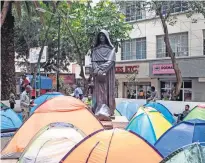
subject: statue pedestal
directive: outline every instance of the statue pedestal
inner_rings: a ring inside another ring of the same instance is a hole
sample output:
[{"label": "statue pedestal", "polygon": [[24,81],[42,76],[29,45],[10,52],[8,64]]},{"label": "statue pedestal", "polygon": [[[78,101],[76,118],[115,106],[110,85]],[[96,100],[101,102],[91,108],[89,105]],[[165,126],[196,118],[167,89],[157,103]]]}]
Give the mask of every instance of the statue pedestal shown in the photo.
[{"label": "statue pedestal", "polygon": [[112,121],[101,121],[101,122],[103,125],[105,129],[111,129],[116,128],[125,129],[127,126],[129,122],[125,116],[115,116],[115,119],[112,119]]}]

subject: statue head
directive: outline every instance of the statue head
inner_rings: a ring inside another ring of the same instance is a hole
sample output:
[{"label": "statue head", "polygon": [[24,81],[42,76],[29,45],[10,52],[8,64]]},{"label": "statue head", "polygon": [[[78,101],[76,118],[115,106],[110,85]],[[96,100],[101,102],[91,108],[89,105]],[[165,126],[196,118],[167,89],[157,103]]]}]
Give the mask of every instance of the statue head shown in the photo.
[{"label": "statue head", "polygon": [[109,33],[105,30],[102,30],[98,33],[96,42],[95,47],[96,47],[100,45],[105,44],[111,47],[112,49],[113,47],[113,46],[111,42],[109,37]]}]

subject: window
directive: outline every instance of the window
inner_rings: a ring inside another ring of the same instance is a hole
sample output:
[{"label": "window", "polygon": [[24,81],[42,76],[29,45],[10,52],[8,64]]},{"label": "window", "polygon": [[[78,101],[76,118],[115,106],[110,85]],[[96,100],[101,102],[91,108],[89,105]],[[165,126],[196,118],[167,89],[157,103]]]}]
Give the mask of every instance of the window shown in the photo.
[{"label": "window", "polygon": [[165,14],[169,11],[168,10],[170,11],[168,12],[175,13],[186,11],[188,10],[188,2],[186,1],[167,1],[166,3],[165,1],[162,7],[162,13]]},{"label": "window", "polygon": [[[177,98],[177,101],[191,101],[192,99],[192,82],[190,81],[183,81],[182,86],[180,90],[180,93]],[[171,98],[171,92],[172,92],[174,87],[176,83],[177,82],[171,81],[165,81],[161,82],[161,99],[166,100],[170,100]]]},{"label": "window", "polygon": [[[188,56],[188,33],[181,33],[177,34],[170,34],[169,37],[170,42],[171,46],[172,49],[175,54],[175,56]],[[157,36],[157,58],[168,57],[167,52],[166,54],[166,49],[164,41],[164,36]]]},{"label": "window", "polygon": [[124,60],[141,59],[146,59],[146,38],[138,38],[140,39],[135,39],[122,42],[122,58],[120,59]]},{"label": "window", "polygon": [[143,18],[142,13],[142,11],[139,6],[141,4],[138,2],[133,1],[126,3],[125,8],[125,12],[126,20],[127,22],[132,21],[138,20]]}]

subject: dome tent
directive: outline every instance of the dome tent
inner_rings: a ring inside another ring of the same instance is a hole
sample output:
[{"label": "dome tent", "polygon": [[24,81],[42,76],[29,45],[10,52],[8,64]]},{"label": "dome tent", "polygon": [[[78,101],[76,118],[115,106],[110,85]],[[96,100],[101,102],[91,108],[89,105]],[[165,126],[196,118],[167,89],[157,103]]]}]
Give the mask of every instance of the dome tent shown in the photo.
[{"label": "dome tent", "polygon": [[121,103],[117,105],[116,110],[120,115],[124,116],[130,121],[131,119],[137,111],[139,107],[139,105],[135,102],[124,101],[122,102]]},{"label": "dome tent", "polygon": [[22,122],[18,116],[13,110],[2,103],[1,104],[1,112],[0,110],[1,116],[1,124],[0,126],[1,132],[9,132],[16,131],[22,124]]},{"label": "dome tent", "polygon": [[83,163],[81,162],[92,163],[102,162],[111,163],[137,163],[135,162],[144,163],[157,163],[162,160],[161,155],[150,145],[140,137],[130,132],[124,130],[116,129],[111,130],[100,130],[95,132],[88,136],[78,144],[62,158],[61,163]]},{"label": "dome tent", "polygon": [[185,121],[193,119],[198,119],[205,120],[205,105],[201,105],[203,104],[199,105],[193,108],[190,112],[183,120]]},{"label": "dome tent", "polygon": [[150,102],[144,105],[146,107],[151,107],[155,109],[162,114],[163,114],[166,119],[172,124],[174,124],[176,122],[172,114],[168,109],[169,108],[167,108],[163,105],[159,103],[155,102]]},{"label": "dome tent", "polygon": [[38,104],[36,106],[32,107],[30,111],[30,115],[44,102],[49,99],[53,98],[57,96],[63,96],[63,94],[59,92],[47,92],[47,93],[42,95],[38,97],[34,100],[34,104]]},{"label": "dome tent", "polygon": [[66,96],[58,96],[60,97],[53,98],[48,100],[36,109],[34,113],[32,115],[20,128],[16,133],[14,136],[4,149],[3,148],[2,154],[5,155],[18,152],[22,152],[36,133],[42,128],[46,126],[51,123],[58,122],[62,122],[69,123],[74,125],[81,130],[87,135],[95,131],[103,128],[102,124],[94,117],[91,112],[87,109],[85,104],[79,100],[75,98]]},{"label": "dome tent", "polygon": [[134,116],[128,125],[126,129],[126,130],[130,130],[135,133],[139,135],[149,142],[149,143],[154,144],[159,137],[173,125],[168,121],[167,121],[163,115],[153,108],[149,107],[145,108],[146,107],[140,107],[138,111]]},{"label": "dome tent", "polygon": [[175,163],[179,162],[184,163],[204,163],[205,161],[205,143],[199,143],[197,142],[183,147],[177,150],[165,158],[159,163]]},{"label": "dome tent", "polygon": [[186,145],[196,142],[205,142],[205,121],[196,119],[192,120],[186,121],[184,121],[174,126],[164,133],[158,140],[155,144],[155,146],[162,154],[165,157],[179,148],[180,148]]},{"label": "dome tent", "polygon": [[29,160],[29,162],[37,162],[35,163],[41,162],[45,162],[50,163],[59,162],[62,157],[73,147],[85,137],[85,134],[81,131],[71,124],[65,123],[53,123],[48,125],[39,131],[36,135],[30,142],[28,146],[25,149],[19,160],[19,163],[23,163],[28,161],[26,160]]}]

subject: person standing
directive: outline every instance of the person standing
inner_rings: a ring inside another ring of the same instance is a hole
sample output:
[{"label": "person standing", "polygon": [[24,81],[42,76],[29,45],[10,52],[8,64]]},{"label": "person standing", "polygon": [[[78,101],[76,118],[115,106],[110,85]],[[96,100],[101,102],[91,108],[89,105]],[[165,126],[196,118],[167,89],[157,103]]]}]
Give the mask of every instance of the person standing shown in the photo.
[{"label": "person standing", "polygon": [[81,100],[83,99],[83,92],[79,85],[75,88],[74,93],[74,97]]},{"label": "person standing", "polygon": [[25,90],[26,86],[30,84],[30,82],[25,73],[22,77],[21,90],[23,92]]},{"label": "person standing", "polygon": [[32,89],[30,85],[28,85],[25,87],[25,91],[22,93],[20,101],[21,111],[22,109],[23,122],[25,122],[29,117],[30,107],[33,107],[34,105],[30,103],[30,94]]},{"label": "person standing", "polygon": [[11,91],[9,101],[11,110],[12,109],[14,109],[16,103],[15,100],[15,96],[13,92],[14,91]]},{"label": "person standing", "polygon": [[150,97],[147,99],[147,103],[151,101],[155,102],[157,100],[158,96],[157,92],[154,86],[152,86],[151,89]]}]

